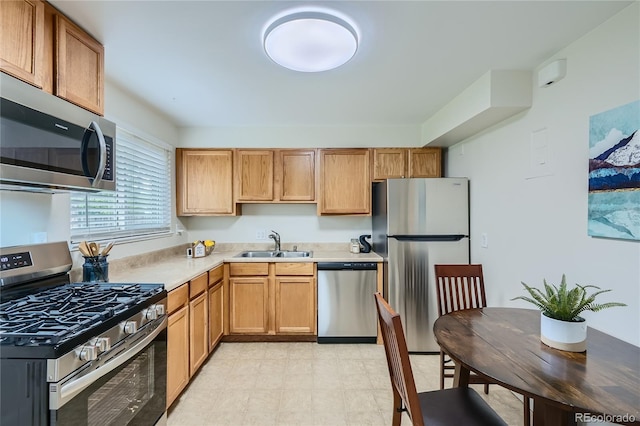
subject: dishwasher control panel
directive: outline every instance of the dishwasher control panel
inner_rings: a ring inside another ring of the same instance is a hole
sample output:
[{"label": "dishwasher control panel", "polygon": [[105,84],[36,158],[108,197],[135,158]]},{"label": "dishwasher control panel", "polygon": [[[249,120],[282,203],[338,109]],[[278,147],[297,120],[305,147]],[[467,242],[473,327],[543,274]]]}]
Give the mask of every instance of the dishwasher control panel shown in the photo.
[{"label": "dishwasher control panel", "polygon": [[377,262],[317,262],[317,270],[377,270]]}]

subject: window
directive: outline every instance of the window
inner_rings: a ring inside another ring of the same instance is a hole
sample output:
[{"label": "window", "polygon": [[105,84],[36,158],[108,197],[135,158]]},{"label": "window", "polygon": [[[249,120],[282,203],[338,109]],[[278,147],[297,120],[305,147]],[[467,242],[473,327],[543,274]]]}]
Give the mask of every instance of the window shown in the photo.
[{"label": "window", "polygon": [[144,140],[118,127],[116,146],[116,192],[83,193],[77,192],[71,194],[70,221],[72,243],[86,239],[96,240],[139,237],[170,233],[171,224],[171,159],[172,151]]}]

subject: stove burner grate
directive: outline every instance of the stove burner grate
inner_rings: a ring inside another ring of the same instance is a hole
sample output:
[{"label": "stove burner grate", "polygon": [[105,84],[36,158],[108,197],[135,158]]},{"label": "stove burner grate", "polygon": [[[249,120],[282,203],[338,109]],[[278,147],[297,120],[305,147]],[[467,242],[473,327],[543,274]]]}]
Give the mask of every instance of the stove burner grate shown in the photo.
[{"label": "stove burner grate", "polygon": [[0,303],[0,340],[2,344],[22,345],[57,344],[87,330],[140,303],[160,291],[162,287],[157,285],[123,284],[112,285],[107,283],[92,284],[82,283],[73,283],[50,288],[12,301]]}]

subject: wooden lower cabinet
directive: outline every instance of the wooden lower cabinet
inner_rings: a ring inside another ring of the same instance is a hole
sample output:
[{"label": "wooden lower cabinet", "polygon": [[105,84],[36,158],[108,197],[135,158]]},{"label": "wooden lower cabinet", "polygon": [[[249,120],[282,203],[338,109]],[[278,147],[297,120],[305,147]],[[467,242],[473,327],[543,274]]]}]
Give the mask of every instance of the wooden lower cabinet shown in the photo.
[{"label": "wooden lower cabinet", "polygon": [[169,315],[168,319],[167,336],[167,408],[172,404],[189,382],[190,378],[189,357],[189,306],[185,305]]},{"label": "wooden lower cabinet", "polygon": [[275,278],[276,312],[276,325],[275,323],[276,333],[296,333],[315,334],[316,317],[315,316],[316,309],[315,280],[313,277],[305,277],[286,276]]},{"label": "wooden lower cabinet", "polygon": [[190,373],[192,377],[198,369],[204,362],[208,356],[209,352],[208,337],[208,293],[204,292],[190,301],[189,308],[190,314],[189,318],[190,364]]},{"label": "wooden lower cabinet", "polygon": [[225,315],[224,302],[224,294],[223,265],[209,272],[209,289],[208,293],[209,313],[209,352],[213,351],[213,350],[220,341],[224,333],[224,319]]},{"label": "wooden lower cabinet", "polygon": [[268,332],[269,282],[268,277],[233,277],[229,279],[230,297],[230,312],[229,324],[231,333],[257,334],[263,334]]},{"label": "wooden lower cabinet", "polygon": [[302,335],[314,335],[316,331],[316,285],[314,263],[276,263],[229,263],[230,276],[229,281],[229,333],[249,335],[275,335],[279,334]]}]

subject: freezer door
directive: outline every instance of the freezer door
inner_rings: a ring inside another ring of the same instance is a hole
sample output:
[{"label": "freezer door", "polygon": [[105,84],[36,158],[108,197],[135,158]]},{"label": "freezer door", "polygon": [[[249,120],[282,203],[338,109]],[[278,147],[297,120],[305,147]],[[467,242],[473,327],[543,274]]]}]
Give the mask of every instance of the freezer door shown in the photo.
[{"label": "freezer door", "polygon": [[388,179],[387,184],[387,207],[388,235],[430,235],[453,234],[469,235],[469,219],[468,178],[432,178],[430,179]]},{"label": "freezer door", "polygon": [[433,333],[433,325],[438,316],[436,293],[434,264],[469,264],[469,241],[467,237],[457,241],[443,241],[437,242],[415,241],[399,241],[393,238],[389,238],[388,271],[388,301],[392,308],[400,314],[406,337],[409,352],[438,352],[439,348]]}]

